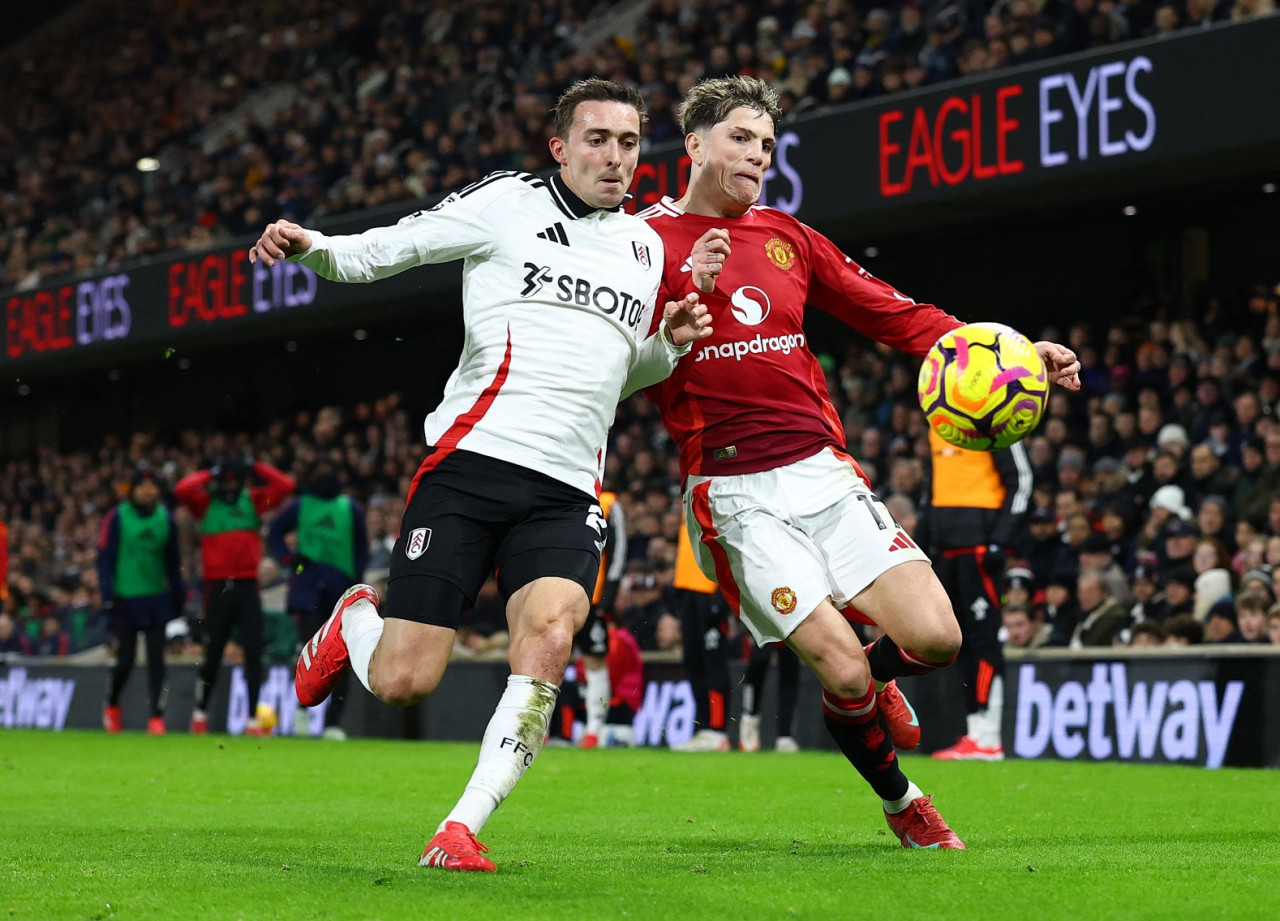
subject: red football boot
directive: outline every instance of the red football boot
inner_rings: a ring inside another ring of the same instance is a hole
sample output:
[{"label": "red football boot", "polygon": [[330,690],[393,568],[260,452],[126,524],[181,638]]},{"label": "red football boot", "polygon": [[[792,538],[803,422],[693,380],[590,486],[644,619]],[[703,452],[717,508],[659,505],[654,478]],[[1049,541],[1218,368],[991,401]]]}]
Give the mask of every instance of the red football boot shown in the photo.
[{"label": "red football boot", "polygon": [[885,813],[887,822],[905,848],[946,849],[965,849],[965,844],[948,826],[931,803],[931,796],[922,796],[912,801],[905,809],[898,813]]},{"label": "red football boot", "polygon": [[990,746],[985,746],[972,736],[964,735],[953,746],[933,752],[932,758],[936,760],[961,760],[1000,761],[1004,759],[1004,751],[1002,745]]},{"label": "red football boot", "polygon": [[917,747],[921,739],[921,729],[916,713],[898,687],[895,679],[876,692],[877,701],[887,720],[894,747],[899,750],[909,750]]},{"label": "red football boot", "polygon": [[348,650],[342,635],[342,616],[348,606],[358,599],[367,600],[376,606],[378,602],[377,592],[369,585],[357,584],[346,591],[337,602],[331,616],[301,651],[295,672],[295,689],[299,700],[305,707],[317,706],[329,696],[343,673],[350,665]]},{"label": "red football boot", "polygon": [[108,733],[115,734],[122,732],[122,711],[120,706],[106,705],[103,710],[103,726]]},{"label": "red football boot", "polygon": [[476,871],[491,872],[496,871],[496,866],[481,854],[488,852],[488,848],[477,840],[474,834],[461,822],[451,821],[445,823],[445,829],[437,833],[428,844],[419,862],[419,866],[461,871]]}]

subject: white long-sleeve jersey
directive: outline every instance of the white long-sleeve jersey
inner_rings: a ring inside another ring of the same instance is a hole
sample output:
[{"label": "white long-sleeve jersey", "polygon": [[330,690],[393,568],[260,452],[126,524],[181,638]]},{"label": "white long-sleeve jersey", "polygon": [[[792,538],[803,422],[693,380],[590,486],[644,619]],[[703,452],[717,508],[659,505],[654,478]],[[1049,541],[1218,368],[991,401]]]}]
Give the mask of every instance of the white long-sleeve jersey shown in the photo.
[{"label": "white long-sleeve jersey", "polygon": [[425,421],[426,441],[440,452],[461,448],[527,467],[589,493],[598,494],[607,432],[619,398],[668,376],[682,353],[662,333],[649,337],[663,262],[663,243],[646,223],[619,210],[592,209],[555,176],[549,182],[521,172],[498,172],[395,224],[355,235],[329,236],[310,230],[312,247],[294,258],[329,280],[366,283],[424,264],[463,260],[464,347],[458,366],[446,385],[443,400]]}]

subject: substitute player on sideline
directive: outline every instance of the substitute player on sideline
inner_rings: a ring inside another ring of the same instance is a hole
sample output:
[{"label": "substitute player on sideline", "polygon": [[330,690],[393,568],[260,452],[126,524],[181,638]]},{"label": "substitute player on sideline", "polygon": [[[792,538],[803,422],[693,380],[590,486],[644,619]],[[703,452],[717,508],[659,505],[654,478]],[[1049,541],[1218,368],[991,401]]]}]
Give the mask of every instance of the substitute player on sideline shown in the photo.
[{"label": "substitute player on sideline", "polygon": [[441,403],[424,424],[429,453],[412,482],[381,611],[373,588],[360,584],[348,590],[328,621],[304,649],[295,673],[299,699],[310,706],[324,699],[348,666],[371,692],[390,704],[409,705],[432,693],[446,668],[460,616],[494,568],[507,607],[512,675],[483,738],[477,767],[458,802],[425,850],[420,865],[460,870],[495,870],[475,836],[540,752],[576,630],[584,623],[598,570],[605,522],[596,500],[607,432],[620,397],[665,377],[693,340],[710,334],[708,313],[694,295],[653,314],[663,256],[661,242],[648,226],[620,209],[638,161],[643,102],[636,90],[597,78],[570,86],[557,103],[550,149],[561,170],[547,182],[520,172],[497,172],[400,223],[354,236],[329,237],[284,221],[271,224],[250,252],[250,261],[293,258],[333,281],[373,281],[420,265],[463,259],[464,350]]},{"label": "substitute player on sideline", "polygon": [[966,693],[966,731],[956,744],[931,754],[937,760],[1003,760],[1004,754],[1001,738],[1004,660],[999,631],[1003,624],[1000,590],[1004,582],[1006,553],[1027,540],[1027,521],[1034,477],[1026,449],[1022,442],[994,451],[968,451],[947,443],[936,432],[930,431],[931,469],[927,491],[928,503],[922,507],[917,539],[931,553],[934,568],[953,603],[964,638],[957,662]]},{"label": "substitute player on sideline", "polygon": [[[932,670],[953,661],[962,639],[951,605],[926,556],[901,530],[846,450],[843,426],[828,397],[823,371],[807,346],[802,324],[806,303],[825,310],[872,338],[913,355],[923,355],[941,334],[962,324],[933,305],[917,304],[857,266],[826,238],[784,213],[755,205],[774,149],[779,110],[775,91],[756,78],[730,77],[705,80],[690,91],[679,116],[692,166],[688,190],[678,202],[665,199],[642,215],[662,237],[667,248],[660,298],[699,287],[717,329],[665,382],[647,390],[680,448],[686,512],[702,568],[714,577],[759,644],[785,640],[822,682],[825,724],[847,758],[880,796],[888,823],[905,847],[964,848],[917,786],[906,778],[897,761],[890,726],[872,683]],[[1075,354],[1052,343],[1037,344],[1054,380],[1078,388]],[[865,652],[840,609],[848,607],[880,625],[888,633]]]}]

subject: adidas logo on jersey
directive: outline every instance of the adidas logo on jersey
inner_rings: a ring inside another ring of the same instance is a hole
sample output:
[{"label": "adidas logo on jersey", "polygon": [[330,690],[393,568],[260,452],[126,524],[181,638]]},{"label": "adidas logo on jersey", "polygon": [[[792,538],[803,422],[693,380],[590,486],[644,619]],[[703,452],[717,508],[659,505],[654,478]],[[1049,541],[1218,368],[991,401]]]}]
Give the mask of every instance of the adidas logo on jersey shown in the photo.
[{"label": "adidas logo on jersey", "polygon": [[567,235],[563,226],[560,222],[556,223],[535,235],[539,238],[563,245],[567,247],[570,245]]}]

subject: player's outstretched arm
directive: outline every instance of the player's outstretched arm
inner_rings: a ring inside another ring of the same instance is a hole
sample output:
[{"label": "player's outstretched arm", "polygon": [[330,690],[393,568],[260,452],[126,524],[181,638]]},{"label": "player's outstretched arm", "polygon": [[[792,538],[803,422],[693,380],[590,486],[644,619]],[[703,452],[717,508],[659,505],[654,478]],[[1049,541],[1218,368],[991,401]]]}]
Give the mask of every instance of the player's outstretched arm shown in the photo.
[{"label": "player's outstretched arm", "polygon": [[696,293],[690,293],[678,302],[669,301],[665,304],[663,319],[671,338],[672,343],[679,349],[698,340],[706,338],[713,333],[712,318],[706,305],[700,303]]},{"label": "player's outstretched arm", "polygon": [[305,229],[292,222],[282,220],[269,224],[255,245],[249,249],[248,254],[251,264],[260,260],[268,267],[273,266],[276,260],[306,252],[312,245],[311,237]]},{"label": "player's outstretched arm", "polygon": [[1074,351],[1062,345],[1047,341],[1037,341],[1035,346],[1047,368],[1049,381],[1057,383],[1072,391],[1078,391],[1081,387],[1079,373],[1081,366]]}]

